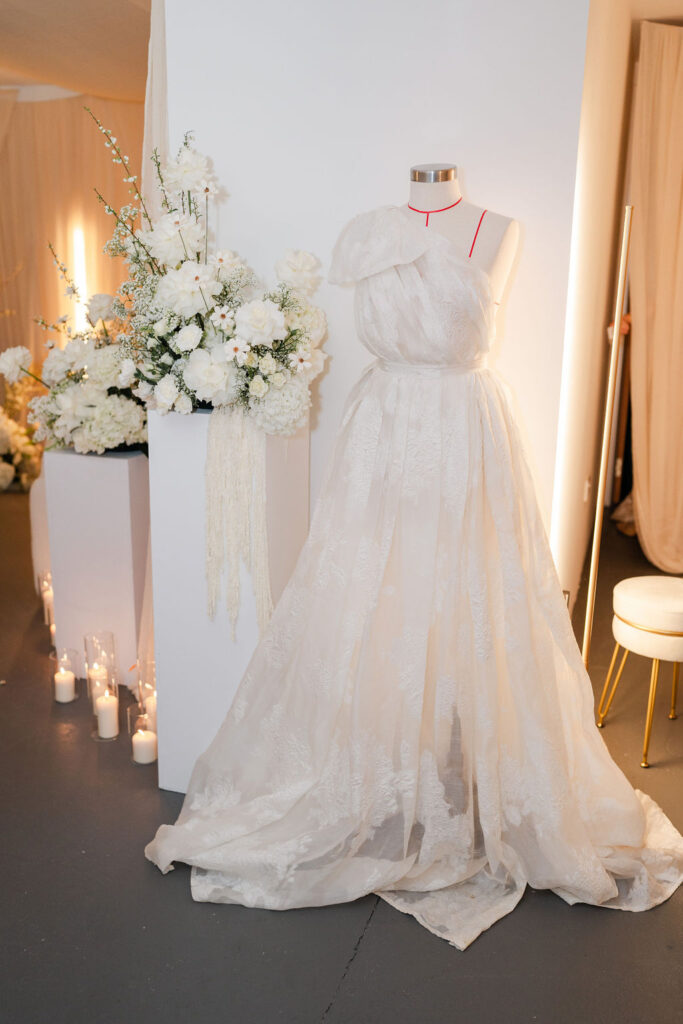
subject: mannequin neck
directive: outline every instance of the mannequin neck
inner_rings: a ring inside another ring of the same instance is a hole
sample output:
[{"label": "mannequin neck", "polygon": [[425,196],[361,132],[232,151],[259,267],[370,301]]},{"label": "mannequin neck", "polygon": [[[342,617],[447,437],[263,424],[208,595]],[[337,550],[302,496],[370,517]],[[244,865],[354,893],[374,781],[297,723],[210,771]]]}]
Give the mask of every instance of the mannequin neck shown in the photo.
[{"label": "mannequin neck", "polygon": [[411,181],[408,205],[414,209],[425,212],[440,210],[453,205],[461,200],[462,196],[457,178],[442,182],[421,182]]}]

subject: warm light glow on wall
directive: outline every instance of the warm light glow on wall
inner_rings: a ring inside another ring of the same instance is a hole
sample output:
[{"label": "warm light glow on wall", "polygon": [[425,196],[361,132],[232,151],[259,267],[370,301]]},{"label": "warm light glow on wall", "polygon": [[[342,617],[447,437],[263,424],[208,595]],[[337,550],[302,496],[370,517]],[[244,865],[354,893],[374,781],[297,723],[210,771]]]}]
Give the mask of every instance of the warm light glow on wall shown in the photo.
[{"label": "warm light glow on wall", "polygon": [[563,351],[561,387],[550,534],[550,543],[556,567],[561,576],[571,557],[571,551],[566,548],[571,539],[566,520],[575,513],[568,490],[570,484],[571,468],[577,442],[573,421],[577,414],[577,398],[580,386],[580,368],[577,347],[578,280],[583,239],[581,216],[583,209],[583,176],[579,149],[579,158],[577,164],[570,251],[569,272]]},{"label": "warm light glow on wall", "polygon": [[84,234],[81,227],[75,227],[73,231],[73,278],[81,301],[75,300],[75,312],[74,321],[76,330],[82,330],[87,328],[88,324],[86,313],[86,305],[88,298],[85,243]]}]

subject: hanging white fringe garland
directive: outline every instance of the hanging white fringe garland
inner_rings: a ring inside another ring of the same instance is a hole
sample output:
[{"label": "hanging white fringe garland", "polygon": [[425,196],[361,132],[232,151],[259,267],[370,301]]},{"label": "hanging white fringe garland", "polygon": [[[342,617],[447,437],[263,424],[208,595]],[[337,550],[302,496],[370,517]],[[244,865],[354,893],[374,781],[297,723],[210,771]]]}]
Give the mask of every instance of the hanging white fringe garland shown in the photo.
[{"label": "hanging white fringe garland", "polygon": [[205,472],[206,502],[206,572],[208,592],[208,611],[210,618],[214,619],[221,592],[221,584],[225,569],[227,607],[231,623],[233,641],[240,604],[240,568],[242,561],[250,573],[255,597],[259,630],[263,631],[272,613],[266,515],[266,435],[241,410],[225,406],[215,408],[210,415]]}]

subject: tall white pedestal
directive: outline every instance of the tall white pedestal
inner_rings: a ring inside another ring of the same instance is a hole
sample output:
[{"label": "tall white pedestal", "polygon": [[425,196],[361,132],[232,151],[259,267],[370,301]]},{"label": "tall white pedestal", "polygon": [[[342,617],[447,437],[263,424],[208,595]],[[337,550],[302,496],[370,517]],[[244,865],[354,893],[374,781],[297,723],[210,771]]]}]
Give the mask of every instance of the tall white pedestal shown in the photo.
[{"label": "tall white pedestal", "polygon": [[30,526],[31,534],[31,549],[34,584],[38,593],[39,585],[38,581],[40,574],[51,572],[45,476],[44,466],[39,476],[32,484],[29,495]]},{"label": "tall white pedestal", "polygon": [[[241,604],[234,643],[224,601],[220,602],[214,621],[208,619],[205,568],[205,465],[209,412],[197,412],[187,417],[174,413],[162,416],[152,411],[149,420],[151,529],[154,605],[154,627],[158,701],[159,787],[185,793],[196,758],[207,748],[227,712],[258,639],[255,603],[250,578],[242,569]],[[292,571],[308,529],[309,434],[307,427],[292,438],[267,438],[267,510],[272,596],[276,603]]]},{"label": "tall white pedestal", "polygon": [[103,455],[83,455],[66,451],[45,452],[44,465],[57,645],[74,648],[82,655],[84,634],[107,629],[115,635],[120,683],[134,685],[136,676],[128,671],[137,661],[138,630],[142,605],[149,533],[149,490],[147,457],[139,453],[111,453]]}]

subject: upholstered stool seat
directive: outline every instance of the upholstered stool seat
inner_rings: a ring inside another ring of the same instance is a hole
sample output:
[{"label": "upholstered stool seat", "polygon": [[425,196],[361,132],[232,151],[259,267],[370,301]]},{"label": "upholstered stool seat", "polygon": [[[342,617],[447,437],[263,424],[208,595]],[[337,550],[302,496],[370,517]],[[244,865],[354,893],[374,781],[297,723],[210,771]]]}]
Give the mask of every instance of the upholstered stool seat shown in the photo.
[{"label": "upholstered stool seat", "polygon": [[[683,662],[683,578],[664,576],[643,576],[625,579],[616,585],[613,592],[613,633],[616,643],[598,709],[598,726],[602,727],[620,680],[627,657],[630,652],[652,659],[652,666],[641,767],[649,767],[648,753],[660,661],[674,662],[671,708],[669,714],[670,719],[676,719],[676,703],[680,662]],[[610,691],[610,684],[620,647],[625,650]]]}]

